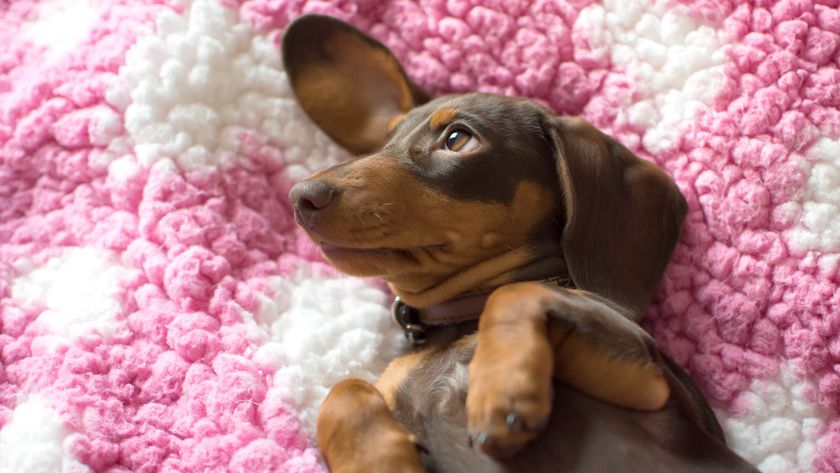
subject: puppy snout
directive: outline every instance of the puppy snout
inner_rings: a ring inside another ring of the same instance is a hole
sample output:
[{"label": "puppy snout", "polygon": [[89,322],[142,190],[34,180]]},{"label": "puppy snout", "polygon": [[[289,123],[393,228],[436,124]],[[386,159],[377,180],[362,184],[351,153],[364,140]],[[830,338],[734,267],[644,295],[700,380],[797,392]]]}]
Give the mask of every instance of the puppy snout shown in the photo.
[{"label": "puppy snout", "polygon": [[326,182],[321,180],[301,182],[292,187],[289,197],[295,211],[299,223],[310,229],[314,228],[317,213],[328,206],[332,201],[336,193],[335,188]]}]

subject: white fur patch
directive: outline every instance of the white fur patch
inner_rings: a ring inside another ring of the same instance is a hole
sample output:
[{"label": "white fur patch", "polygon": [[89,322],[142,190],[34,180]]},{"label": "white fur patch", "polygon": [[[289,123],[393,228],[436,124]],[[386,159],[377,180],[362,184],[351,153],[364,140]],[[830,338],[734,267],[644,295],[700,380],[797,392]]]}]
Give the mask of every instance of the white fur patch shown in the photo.
[{"label": "white fur patch", "polygon": [[10,420],[0,431],[0,473],[83,473],[91,471],[72,456],[68,449],[67,439],[69,434],[58,414],[37,397],[33,397],[19,404],[14,410]]},{"label": "white fur patch", "polygon": [[642,143],[649,153],[654,153],[672,149],[681,133],[680,126],[691,123],[697,109],[711,102],[718,93],[725,78],[722,64],[726,58],[722,40],[715,29],[701,24],[696,20],[673,12],[660,2],[654,5],[638,0],[606,0],[601,4],[596,4],[582,10],[573,28],[587,39],[588,44],[593,50],[610,59],[611,63],[631,74],[636,88],[632,103],[628,102],[624,110],[619,111],[618,124],[626,123],[645,128]]},{"label": "white fur patch", "polygon": [[121,304],[117,297],[118,279],[124,268],[110,259],[109,255],[92,248],[70,248],[60,256],[51,258],[42,266],[37,268],[27,268],[27,262],[19,261],[17,267],[23,274],[12,281],[12,299],[18,304],[46,308],[38,317],[39,322],[47,324],[53,336],[68,339],[90,330],[95,330],[104,336],[111,335],[118,325],[115,318],[121,310]]}]

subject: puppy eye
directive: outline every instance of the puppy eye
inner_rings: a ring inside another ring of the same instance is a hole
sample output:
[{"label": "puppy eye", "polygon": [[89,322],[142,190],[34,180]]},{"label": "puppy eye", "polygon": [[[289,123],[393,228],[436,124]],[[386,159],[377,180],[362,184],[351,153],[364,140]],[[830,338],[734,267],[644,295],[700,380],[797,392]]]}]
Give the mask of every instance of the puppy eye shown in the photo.
[{"label": "puppy eye", "polygon": [[477,139],[469,132],[461,130],[455,130],[450,133],[445,140],[444,145],[447,150],[458,152],[466,152],[477,148],[479,143]]}]

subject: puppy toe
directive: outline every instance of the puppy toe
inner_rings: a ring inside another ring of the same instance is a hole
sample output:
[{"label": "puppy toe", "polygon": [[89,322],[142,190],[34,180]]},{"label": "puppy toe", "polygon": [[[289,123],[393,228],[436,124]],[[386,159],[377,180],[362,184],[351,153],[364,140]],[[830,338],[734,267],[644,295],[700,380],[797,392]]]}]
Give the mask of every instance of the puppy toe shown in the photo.
[{"label": "puppy toe", "polygon": [[479,392],[479,387],[468,394],[467,402],[468,428],[472,446],[496,458],[509,457],[517,452],[537,435],[545,425],[550,414],[551,406],[551,398],[550,387],[546,388],[538,383],[528,382],[517,388],[509,384],[505,390],[490,391],[486,394]]}]

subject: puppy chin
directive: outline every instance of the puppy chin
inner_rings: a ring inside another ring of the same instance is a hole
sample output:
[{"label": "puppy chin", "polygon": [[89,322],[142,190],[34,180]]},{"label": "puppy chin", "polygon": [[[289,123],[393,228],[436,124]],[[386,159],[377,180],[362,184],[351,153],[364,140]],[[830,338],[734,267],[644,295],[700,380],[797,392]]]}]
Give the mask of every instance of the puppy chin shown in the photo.
[{"label": "puppy chin", "polygon": [[360,277],[383,278],[385,276],[380,269],[372,267],[369,265],[349,263],[350,262],[326,258],[333,266],[341,272],[350,276]]},{"label": "puppy chin", "polygon": [[358,251],[352,250],[329,250],[323,249],[322,253],[327,260],[340,271],[350,276],[363,277],[374,277],[387,279],[387,275],[393,270],[394,262],[389,262],[384,260],[389,259],[387,255],[378,255],[375,257],[369,254],[365,255]]}]

